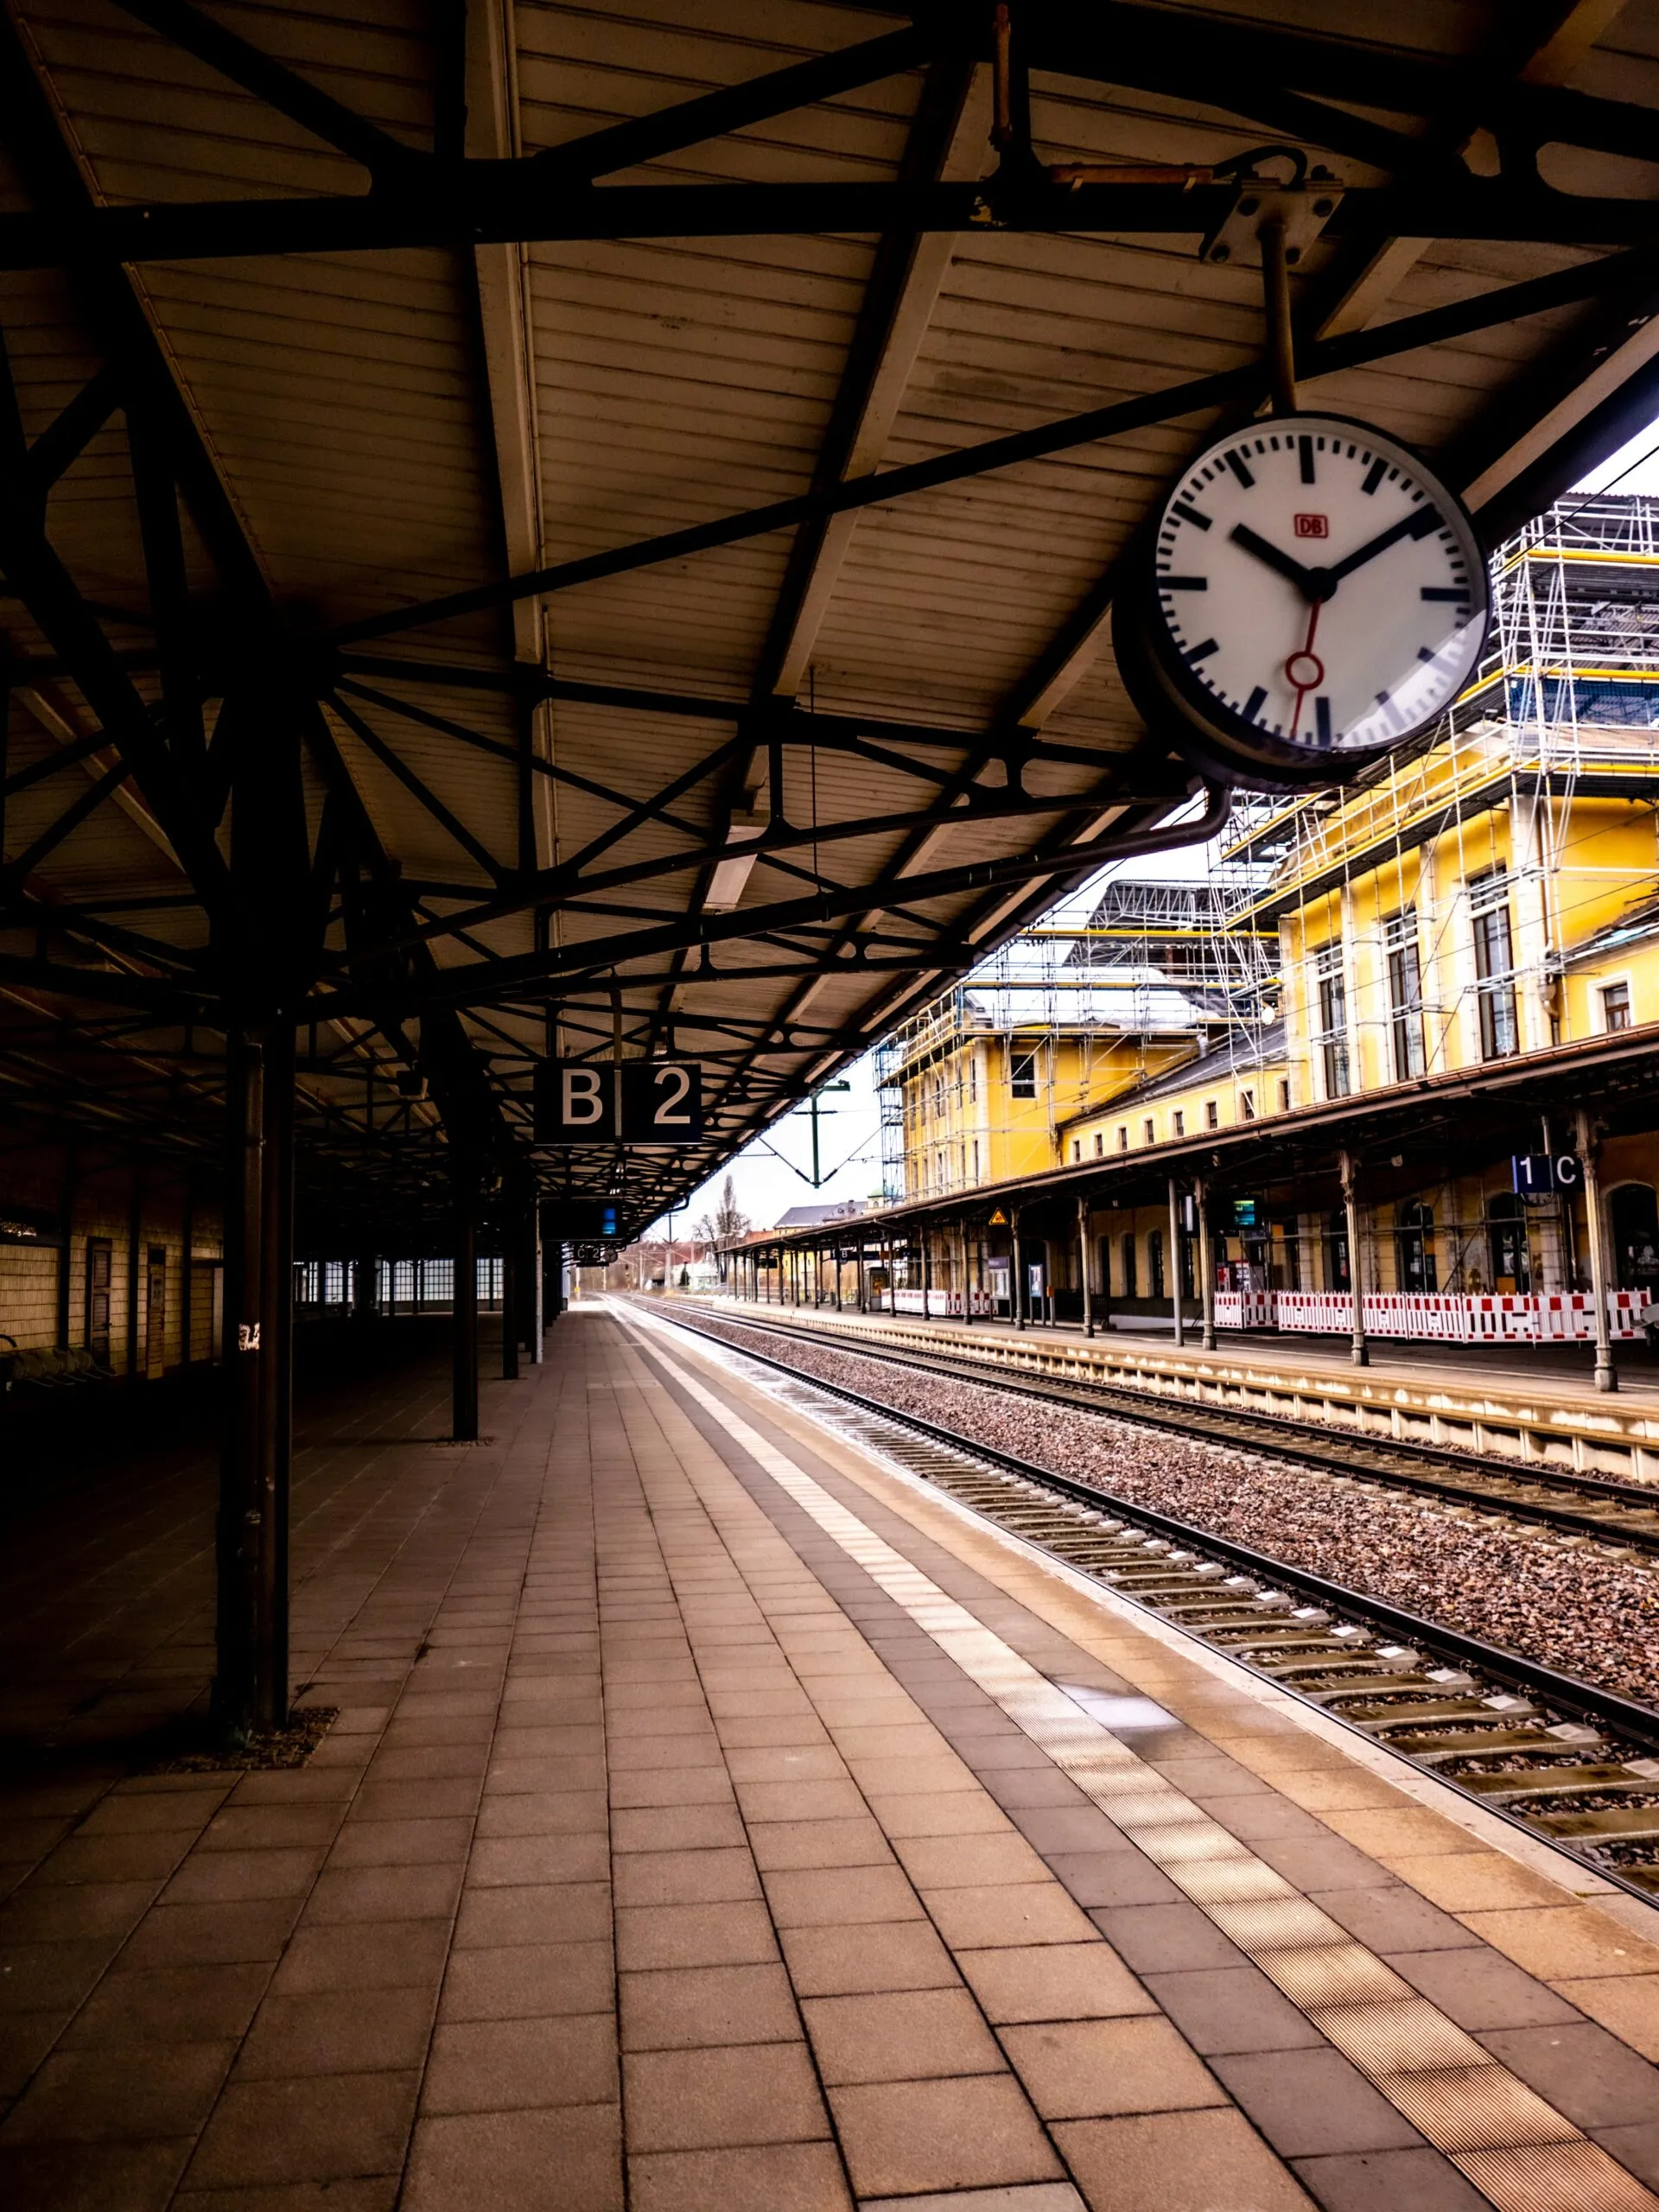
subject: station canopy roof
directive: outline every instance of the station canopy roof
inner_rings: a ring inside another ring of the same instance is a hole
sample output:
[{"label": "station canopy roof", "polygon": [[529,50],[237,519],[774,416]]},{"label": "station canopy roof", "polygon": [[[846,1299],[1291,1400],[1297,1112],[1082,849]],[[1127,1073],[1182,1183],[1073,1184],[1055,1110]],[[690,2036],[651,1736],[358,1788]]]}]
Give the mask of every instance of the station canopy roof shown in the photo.
[{"label": "station canopy roof", "polygon": [[544,1190],[613,1194],[637,1229],[862,1046],[1103,861],[1221,805],[1128,707],[1105,625],[1125,545],[1198,444],[1259,411],[1270,389],[1260,270],[1205,251],[1249,196],[1314,164],[1337,181],[1292,278],[1304,404],[1376,423],[1427,453],[1495,542],[1659,412],[1659,3],[1135,4],[1043,0],[887,11],[796,0],[385,0],[368,11],[331,1],[16,0],[0,32],[0,314],[11,382],[0,390],[0,607],[10,682],[0,960],[0,1096],[17,1127],[199,1149],[216,1142],[226,1030],[298,1022],[299,1123],[308,1188],[391,1219],[441,1180],[454,1141],[524,1159],[537,1058],[678,1052],[705,1065],[708,1134],[678,1153],[537,1154]]}]

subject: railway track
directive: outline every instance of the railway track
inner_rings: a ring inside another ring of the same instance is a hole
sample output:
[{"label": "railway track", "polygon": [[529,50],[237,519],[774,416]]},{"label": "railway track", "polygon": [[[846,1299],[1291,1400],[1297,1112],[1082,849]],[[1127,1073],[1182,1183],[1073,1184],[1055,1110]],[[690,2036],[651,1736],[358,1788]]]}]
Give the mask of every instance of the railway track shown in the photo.
[{"label": "railway track", "polygon": [[868,1343],[849,1333],[714,1313],[709,1319],[984,1385],[1229,1446],[1261,1452],[1347,1479],[1376,1484],[1550,1528],[1560,1535],[1659,1554],[1659,1494],[1644,1487],[1563,1468],[1529,1466],[1524,1473],[1447,1448],[1364,1436],[1334,1435],[1322,1425],[1281,1415],[1156,1398],[1128,1386],[1036,1376],[973,1358]]},{"label": "railway track", "polygon": [[[785,1357],[734,1343],[721,1329],[652,1308],[654,1317],[763,1370],[769,1390],[977,1513],[1241,1664],[1648,1901],[1659,1897],[1659,1712],[1446,1628],[1080,1480],[1030,1463],[817,1376],[803,1376]],[[781,1350],[799,1332],[721,1317],[721,1324],[779,1339]],[[917,1366],[924,1362],[820,1336],[838,1350]],[[1093,1398],[1020,1381],[1015,1387],[1096,1408]],[[1281,1448],[1253,1439],[1252,1450]]]}]

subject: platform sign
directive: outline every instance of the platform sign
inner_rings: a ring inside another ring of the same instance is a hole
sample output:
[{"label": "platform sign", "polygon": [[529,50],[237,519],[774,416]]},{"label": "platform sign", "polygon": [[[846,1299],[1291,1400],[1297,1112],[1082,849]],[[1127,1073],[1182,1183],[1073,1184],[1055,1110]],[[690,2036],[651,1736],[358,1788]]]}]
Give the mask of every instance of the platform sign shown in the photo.
[{"label": "platform sign", "polygon": [[619,1203],[612,1199],[569,1199],[551,1201],[543,1207],[543,1233],[554,1242],[589,1241],[616,1241],[619,1237]]},{"label": "platform sign", "polygon": [[1570,1152],[1560,1154],[1545,1153],[1512,1156],[1512,1187],[1515,1192],[1524,1197],[1537,1197],[1560,1192],[1573,1192],[1583,1186],[1582,1163],[1577,1155]]},{"label": "platform sign", "polygon": [[534,1141],[538,1145],[565,1147],[594,1144],[675,1147],[698,1141],[703,1134],[701,1064],[683,1058],[652,1058],[605,1062],[553,1058],[538,1064],[534,1075]]}]

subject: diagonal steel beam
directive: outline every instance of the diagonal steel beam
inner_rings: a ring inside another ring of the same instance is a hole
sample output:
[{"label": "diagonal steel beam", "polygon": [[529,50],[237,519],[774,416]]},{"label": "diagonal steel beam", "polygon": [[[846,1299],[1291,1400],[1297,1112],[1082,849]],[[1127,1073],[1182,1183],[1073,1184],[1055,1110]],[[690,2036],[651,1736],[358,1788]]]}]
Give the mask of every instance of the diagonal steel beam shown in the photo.
[{"label": "diagonal steel beam", "polygon": [[[1426,185],[1439,174],[1456,168],[1471,132],[1470,101],[1484,105],[1512,92],[1517,82],[1536,87],[1560,82],[1617,11],[1623,0],[1546,0],[1541,9],[1519,10],[1499,23],[1489,49],[1458,65],[1464,105],[1427,100],[1427,128],[1421,137],[1396,137],[1387,162],[1395,177]],[[1300,359],[1317,358],[1307,340],[1339,338],[1365,329],[1432,240],[1423,237],[1396,238],[1357,250],[1351,244],[1313,288],[1298,312]],[[1041,728],[1099,654],[1122,563],[1114,559],[1009,696],[1006,710],[1024,727]],[[1184,37],[1169,35],[1174,27],[1141,10],[1117,6],[1108,9],[1127,31],[1129,46],[1163,88],[1179,62]],[[1100,37],[1100,26],[1092,22],[1080,30],[1075,22],[1058,25],[1058,34],[1085,49]],[[1262,79],[1245,69],[1236,98],[1255,99]],[[1100,48],[1101,67],[1122,67],[1121,42]],[[1645,293],[1659,271],[1643,264],[1631,280]],[[1468,466],[1452,462],[1452,480],[1467,481]],[[1247,410],[1242,404],[1233,410],[1242,422]]]},{"label": "diagonal steel beam", "polygon": [[[805,493],[639,543],[344,626],[328,641],[336,647],[423,627],[518,599],[549,595],[592,582],[795,527],[821,512],[849,512],[916,494],[1136,429],[1264,397],[1269,377],[1265,363],[1255,361],[906,466],[866,474],[820,494]],[[1659,246],[1633,249],[1391,322],[1307,346],[1298,357],[1299,377],[1310,381],[1599,296],[1659,267]]]},{"label": "diagonal steel beam", "polygon": [[115,0],[118,6],[174,45],[198,59],[270,107],[378,175],[391,175],[420,159],[417,152],[365,118],[184,0]]},{"label": "diagonal steel beam", "polygon": [[326,702],[371,753],[412,795],[425,811],[462,848],[493,881],[500,885],[506,873],[494,856],[425,783],[337,692]]},{"label": "diagonal steel beam", "polygon": [[[575,974],[606,972],[633,961],[671,953],[687,945],[708,947],[765,932],[835,922],[854,913],[881,908],[890,898],[907,906],[1039,880],[1075,881],[1116,859],[1204,840],[1225,819],[1230,794],[1211,792],[1205,815],[1196,823],[1096,839],[1086,845],[1065,843],[995,861],[979,861],[904,879],[888,874],[878,881],[725,915],[677,915],[672,920],[606,939],[498,959],[470,968],[450,967],[435,970],[421,997],[453,1004],[482,1003]],[[307,1011],[321,1020],[350,1007],[352,986],[342,985],[314,999]]]},{"label": "diagonal steel beam", "polygon": [[[837,392],[821,442],[810,489],[820,498],[879,466],[956,245],[956,234],[905,228],[885,234],[877,246]],[[797,694],[854,528],[856,512],[833,512],[825,507],[814,513],[798,531],[752,683],[752,702]],[[970,57],[957,55],[930,70],[898,174],[901,185],[973,179],[980,175],[988,149],[981,118],[969,114],[976,67]]]},{"label": "diagonal steel beam", "polygon": [[41,502],[123,402],[119,372],[108,365],[99,370],[29,447],[22,466],[29,493]]}]

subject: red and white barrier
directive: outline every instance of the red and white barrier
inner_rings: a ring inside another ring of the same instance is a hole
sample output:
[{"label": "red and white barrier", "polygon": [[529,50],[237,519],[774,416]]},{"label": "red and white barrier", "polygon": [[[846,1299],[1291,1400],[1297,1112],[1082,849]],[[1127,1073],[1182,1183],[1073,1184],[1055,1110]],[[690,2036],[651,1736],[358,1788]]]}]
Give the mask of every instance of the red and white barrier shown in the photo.
[{"label": "red and white barrier", "polygon": [[[1362,1302],[1366,1336],[1470,1344],[1593,1340],[1593,1298],[1587,1293],[1539,1294],[1367,1294]],[[1236,1308],[1238,1299],[1217,1296],[1217,1325],[1275,1326],[1288,1332],[1351,1334],[1353,1312],[1349,1293],[1274,1293],[1271,1321],[1242,1323],[1227,1307]],[[1614,1338],[1636,1340],[1644,1337],[1649,1319],[1659,1320],[1659,1309],[1646,1291],[1618,1291],[1608,1294],[1610,1332]]]},{"label": "red and white barrier", "polygon": [[1217,1327],[1264,1329],[1274,1326],[1274,1294],[1266,1291],[1217,1292],[1215,1298],[1215,1321]]},{"label": "red and white barrier", "polygon": [[[897,1313],[915,1314],[925,1318],[962,1318],[963,1312],[963,1292],[936,1288],[925,1293],[920,1287],[899,1287],[892,1292],[892,1310]],[[971,1303],[968,1310],[974,1316],[989,1316],[995,1313],[995,1302],[990,1292],[975,1288],[966,1294]]]}]

